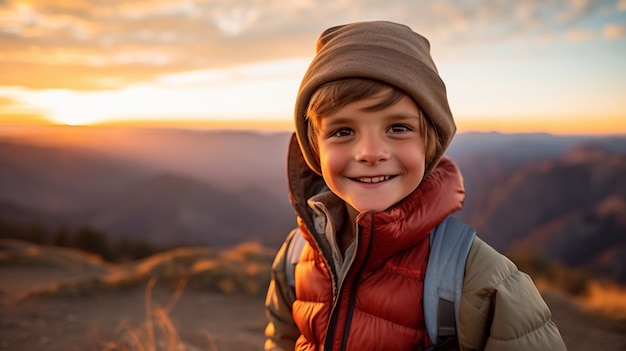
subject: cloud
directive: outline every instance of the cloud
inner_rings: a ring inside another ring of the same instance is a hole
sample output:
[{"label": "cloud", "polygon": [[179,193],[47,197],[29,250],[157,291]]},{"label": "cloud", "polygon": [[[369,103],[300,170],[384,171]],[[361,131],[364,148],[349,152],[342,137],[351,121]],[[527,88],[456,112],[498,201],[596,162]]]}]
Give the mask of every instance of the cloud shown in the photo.
[{"label": "cloud", "polygon": [[622,38],[626,37],[626,24],[606,24],[602,30],[602,34],[605,39],[613,40]]},{"label": "cloud", "polygon": [[[607,7],[625,8],[625,1],[553,0],[549,2],[484,0],[478,1],[456,0],[425,1],[407,0],[387,0],[384,7],[377,0],[299,0],[286,2],[281,0],[143,0],[106,1],[84,0],[65,1],[49,0],[4,0],[0,5],[0,85],[12,85],[38,89],[62,88],[78,90],[103,89],[116,89],[134,82],[153,80],[164,74],[196,70],[216,69],[260,62],[313,56],[314,39],[323,29],[333,25],[362,20],[386,19],[405,23],[427,36],[442,56],[454,57],[465,56],[462,51],[472,47],[512,42],[538,42],[562,29],[579,33],[578,23]],[[570,34],[575,41],[583,37],[579,34]]]},{"label": "cloud", "polygon": [[45,118],[41,112],[33,109],[26,108],[20,100],[12,96],[5,96],[0,94],[0,126],[15,125],[28,125],[32,124],[36,125],[44,123],[49,123],[50,121]]},{"label": "cloud", "polygon": [[0,107],[3,108],[5,107],[17,105],[19,103],[13,98],[4,96],[0,96]]},{"label": "cloud", "polygon": [[573,30],[566,33],[566,37],[569,42],[578,43],[586,41],[592,39],[594,35],[592,31],[587,29],[583,29],[585,30]]}]

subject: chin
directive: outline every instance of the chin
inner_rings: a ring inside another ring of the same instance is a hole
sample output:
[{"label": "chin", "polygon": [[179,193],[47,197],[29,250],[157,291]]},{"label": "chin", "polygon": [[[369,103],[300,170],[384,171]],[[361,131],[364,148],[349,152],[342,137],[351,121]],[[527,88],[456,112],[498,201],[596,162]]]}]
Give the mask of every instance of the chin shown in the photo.
[{"label": "chin", "polygon": [[360,207],[352,206],[359,212],[365,212],[372,211],[381,212],[386,210],[393,206],[389,205],[391,206],[382,206],[378,205],[380,206],[358,206]]}]

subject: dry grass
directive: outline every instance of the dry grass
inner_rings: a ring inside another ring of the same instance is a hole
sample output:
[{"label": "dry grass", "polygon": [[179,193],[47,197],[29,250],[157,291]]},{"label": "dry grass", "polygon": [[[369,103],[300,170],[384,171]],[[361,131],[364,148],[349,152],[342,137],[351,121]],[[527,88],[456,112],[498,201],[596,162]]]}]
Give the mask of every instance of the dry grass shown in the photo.
[{"label": "dry grass", "polygon": [[[247,243],[228,249],[217,251],[207,248],[181,248],[158,254],[142,260],[118,265],[95,262],[92,257],[70,249],[60,250],[23,243],[21,247],[17,244],[5,247],[4,258],[0,256],[0,265],[36,265],[50,267],[57,267],[73,274],[73,278],[68,278],[42,285],[35,282],[31,288],[22,290],[17,298],[22,299],[46,296],[82,296],[107,291],[119,291],[126,288],[145,285],[150,279],[156,279],[161,284],[176,285],[180,279],[186,280],[188,288],[229,294],[242,293],[258,296],[263,295],[270,278],[269,274],[275,251],[253,243]],[[0,239],[0,246],[6,242]],[[57,252],[63,253],[62,258]]]},{"label": "dry grass", "polygon": [[[140,327],[134,327],[124,323],[120,324],[109,341],[104,343],[98,351],[200,351],[195,346],[185,344],[170,317],[170,312],[182,294],[185,287],[200,289],[206,291],[216,291],[227,294],[242,293],[253,296],[264,292],[269,280],[269,270],[274,255],[273,251],[253,243],[242,245],[216,253],[211,250],[201,249],[180,249],[157,255],[137,263],[134,267],[133,284],[142,280],[136,277],[153,277],[148,281],[145,293],[145,321]],[[155,277],[167,285],[174,281],[179,281],[178,286],[166,306],[153,305],[152,291],[156,283]],[[208,346],[202,350],[218,351],[215,341],[210,332],[204,331]],[[120,278],[109,277],[106,285],[113,286],[119,285]]]},{"label": "dry grass", "polygon": [[[100,351],[195,351],[199,349],[190,345],[186,345],[181,338],[174,324],[169,316],[170,312],[182,294],[185,285],[183,281],[174,292],[167,304],[165,306],[153,305],[152,296],[152,292],[157,280],[151,279],[147,285],[145,293],[145,310],[146,314],[144,324],[138,327],[133,327],[124,322],[119,325],[112,337],[113,341],[103,342]],[[205,333],[209,346],[207,350],[214,351],[218,350],[210,333]]]},{"label": "dry grass", "polygon": [[589,286],[588,294],[578,299],[584,307],[597,312],[614,317],[626,319],[626,288],[614,284],[595,282],[591,282]]},{"label": "dry grass", "polygon": [[626,320],[626,288],[616,284],[594,280],[587,282],[585,293],[581,295],[573,295],[565,292],[558,286],[542,278],[534,279],[539,290],[543,292],[549,292],[563,295],[573,300],[578,306],[587,311],[620,320]]}]

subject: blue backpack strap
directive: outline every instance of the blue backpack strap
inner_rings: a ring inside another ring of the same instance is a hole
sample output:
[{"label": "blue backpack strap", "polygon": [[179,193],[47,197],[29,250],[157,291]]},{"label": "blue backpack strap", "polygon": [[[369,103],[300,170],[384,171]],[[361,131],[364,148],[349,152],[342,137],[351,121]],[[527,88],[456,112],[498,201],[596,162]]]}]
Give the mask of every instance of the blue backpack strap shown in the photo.
[{"label": "blue backpack strap", "polygon": [[288,245],[285,263],[286,267],[285,266],[287,281],[289,286],[293,289],[295,289],[295,267],[298,262],[303,248],[307,240],[303,237],[299,228],[296,228],[291,235],[291,238]]},{"label": "blue backpack strap", "polygon": [[431,232],[430,237],[431,246],[424,284],[424,315],[426,327],[433,344],[450,344],[447,339],[456,338],[456,328],[463,284],[465,265],[469,251],[476,233],[474,229],[453,217],[449,216],[443,221]]}]

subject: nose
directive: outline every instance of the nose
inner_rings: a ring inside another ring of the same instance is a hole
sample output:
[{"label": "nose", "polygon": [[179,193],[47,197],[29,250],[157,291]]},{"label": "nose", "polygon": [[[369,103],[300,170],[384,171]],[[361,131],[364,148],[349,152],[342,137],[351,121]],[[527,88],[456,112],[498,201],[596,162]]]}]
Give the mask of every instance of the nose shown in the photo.
[{"label": "nose", "polygon": [[357,142],[357,147],[355,157],[356,160],[361,163],[372,164],[372,165],[388,159],[390,155],[390,150],[386,142],[381,137],[369,135],[362,135]]}]

